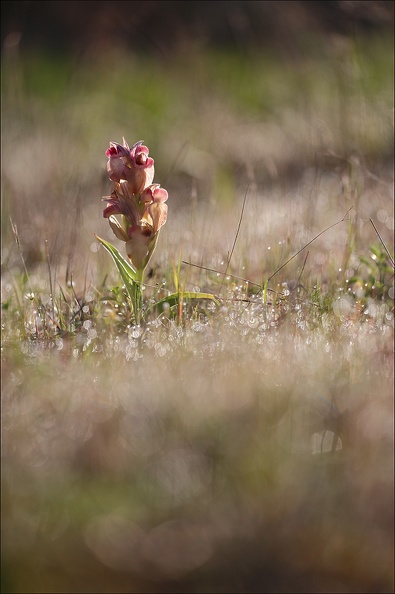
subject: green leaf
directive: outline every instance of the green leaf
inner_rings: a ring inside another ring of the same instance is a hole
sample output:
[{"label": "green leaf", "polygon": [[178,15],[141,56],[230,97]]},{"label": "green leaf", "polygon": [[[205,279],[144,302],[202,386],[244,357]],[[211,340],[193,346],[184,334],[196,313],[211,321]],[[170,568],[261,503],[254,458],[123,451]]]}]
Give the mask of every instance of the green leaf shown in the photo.
[{"label": "green leaf", "polygon": [[136,287],[135,288],[136,282],[137,271],[126,261],[115,247],[106,241],[96,235],[96,238],[111,255],[119,271],[123,281],[125,285],[129,295],[132,301],[135,299]]}]

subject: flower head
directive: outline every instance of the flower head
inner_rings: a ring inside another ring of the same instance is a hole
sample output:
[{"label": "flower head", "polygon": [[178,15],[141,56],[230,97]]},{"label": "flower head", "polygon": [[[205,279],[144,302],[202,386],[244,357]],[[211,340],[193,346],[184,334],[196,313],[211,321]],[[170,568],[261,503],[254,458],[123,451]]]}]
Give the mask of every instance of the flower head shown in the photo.
[{"label": "flower head", "polygon": [[110,146],[106,151],[106,156],[108,157],[107,170],[112,181],[117,182],[124,180],[128,181],[133,194],[139,194],[152,183],[154,175],[154,159],[148,156],[149,152],[148,148],[143,145],[143,141],[139,141],[129,148],[128,144],[123,138],[123,145],[114,142],[110,142]]}]

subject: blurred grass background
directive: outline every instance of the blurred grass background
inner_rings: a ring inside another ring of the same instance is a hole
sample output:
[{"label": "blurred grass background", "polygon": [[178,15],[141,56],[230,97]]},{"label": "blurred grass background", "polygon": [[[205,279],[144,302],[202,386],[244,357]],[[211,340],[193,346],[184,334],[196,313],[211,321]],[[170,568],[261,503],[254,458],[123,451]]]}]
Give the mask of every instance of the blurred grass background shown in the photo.
[{"label": "blurred grass background", "polygon": [[[128,2],[15,2],[2,2],[2,544],[2,592],[393,592],[393,286],[393,276],[369,246],[380,244],[370,219],[393,254],[393,2]],[[188,287],[231,295],[218,314],[190,312],[181,325],[165,317],[154,319],[139,333],[116,311],[97,300],[120,282],[108,256],[97,249],[94,232],[116,243],[102,215],[101,197],[111,191],[104,154],[110,140],[120,142],[124,135],[130,144],[143,138],[155,160],[155,180],[169,191],[169,217],[153,260],[150,284],[164,280],[174,291],[172,265],[179,257],[223,272],[233,244],[245,194],[246,206],[229,271],[260,284],[324,228],[342,219],[352,206],[349,218],[318,239],[311,248],[277,274],[269,288],[288,292],[289,299],[248,302],[252,291],[197,269],[181,268]],[[51,302],[59,287],[67,294],[74,291],[82,313],[69,333],[49,329]],[[360,274],[361,286],[348,295],[346,281]],[[10,218],[19,231],[20,251],[13,236]]]}]

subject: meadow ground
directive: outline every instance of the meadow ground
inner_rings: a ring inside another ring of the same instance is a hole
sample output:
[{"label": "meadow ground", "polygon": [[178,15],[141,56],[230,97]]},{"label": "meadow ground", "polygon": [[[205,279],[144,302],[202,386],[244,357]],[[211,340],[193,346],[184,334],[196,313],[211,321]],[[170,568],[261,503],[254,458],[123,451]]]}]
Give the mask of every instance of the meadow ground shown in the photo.
[{"label": "meadow ground", "polygon": [[[313,52],[282,62],[273,56],[193,52],[161,62],[147,56],[107,54],[93,65],[35,54],[21,56],[11,41],[4,50],[2,94],[2,592],[393,592],[393,159],[393,40],[334,40]],[[137,327],[115,266],[96,240],[95,233],[123,249],[103,218],[101,197],[110,193],[105,154],[109,141],[121,142],[124,135],[131,145],[142,137],[155,160],[155,180],[169,191],[169,213],[146,277],[143,322]],[[183,299],[185,291],[212,293],[218,301]],[[178,291],[179,302],[158,308],[154,303]]]}]

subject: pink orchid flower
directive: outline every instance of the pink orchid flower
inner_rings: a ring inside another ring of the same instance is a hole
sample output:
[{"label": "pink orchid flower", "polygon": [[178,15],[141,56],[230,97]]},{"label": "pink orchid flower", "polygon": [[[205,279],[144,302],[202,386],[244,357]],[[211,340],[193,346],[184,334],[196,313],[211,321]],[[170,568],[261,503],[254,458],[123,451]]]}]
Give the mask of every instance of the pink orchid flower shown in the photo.
[{"label": "pink orchid flower", "polygon": [[141,201],[144,202],[146,208],[142,218],[142,224],[146,225],[152,228],[154,233],[158,232],[160,228],[164,225],[167,219],[167,213],[168,207],[164,203],[168,198],[168,192],[158,184],[151,184],[143,193],[141,197]]},{"label": "pink orchid flower", "polygon": [[108,157],[107,170],[112,181],[117,182],[124,180],[128,181],[133,194],[140,194],[152,183],[154,175],[154,159],[149,156],[149,149],[143,145],[143,141],[139,141],[129,148],[128,144],[123,137],[123,145],[114,142],[110,142],[110,146],[106,151],[106,156]]},{"label": "pink orchid flower", "polygon": [[[123,145],[112,142],[106,152],[108,159],[107,168],[111,180],[115,182],[115,186],[110,196],[102,198],[107,204],[103,212],[103,216],[108,219],[111,228],[117,238],[125,242],[127,255],[135,268],[142,276],[156,246],[160,229],[166,222],[168,208],[166,202],[168,198],[168,192],[158,184],[153,184],[154,168],[154,160],[148,156],[149,152],[147,147],[140,141],[136,143],[130,148],[123,137]],[[120,220],[114,215],[120,215]]]},{"label": "pink orchid flower", "polygon": [[135,195],[131,193],[130,186],[126,180],[121,180],[120,182],[115,184],[115,188],[110,197],[106,197],[102,200],[107,201],[108,205],[103,212],[103,217],[108,218],[112,215],[119,214],[124,215],[128,220],[131,225],[138,225],[141,218],[141,213],[139,208],[138,199]]},{"label": "pink orchid flower", "polygon": [[145,227],[151,230],[153,234],[156,234],[165,223],[167,219],[167,212],[168,208],[166,204],[160,203],[150,203],[147,207],[142,217],[141,222],[141,227]]},{"label": "pink orchid flower", "polygon": [[168,197],[168,192],[164,188],[160,188],[160,184],[152,184],[144,190],[141,196],[141,201],[145,203],[159,202],[163,202],[167,201]]}]

